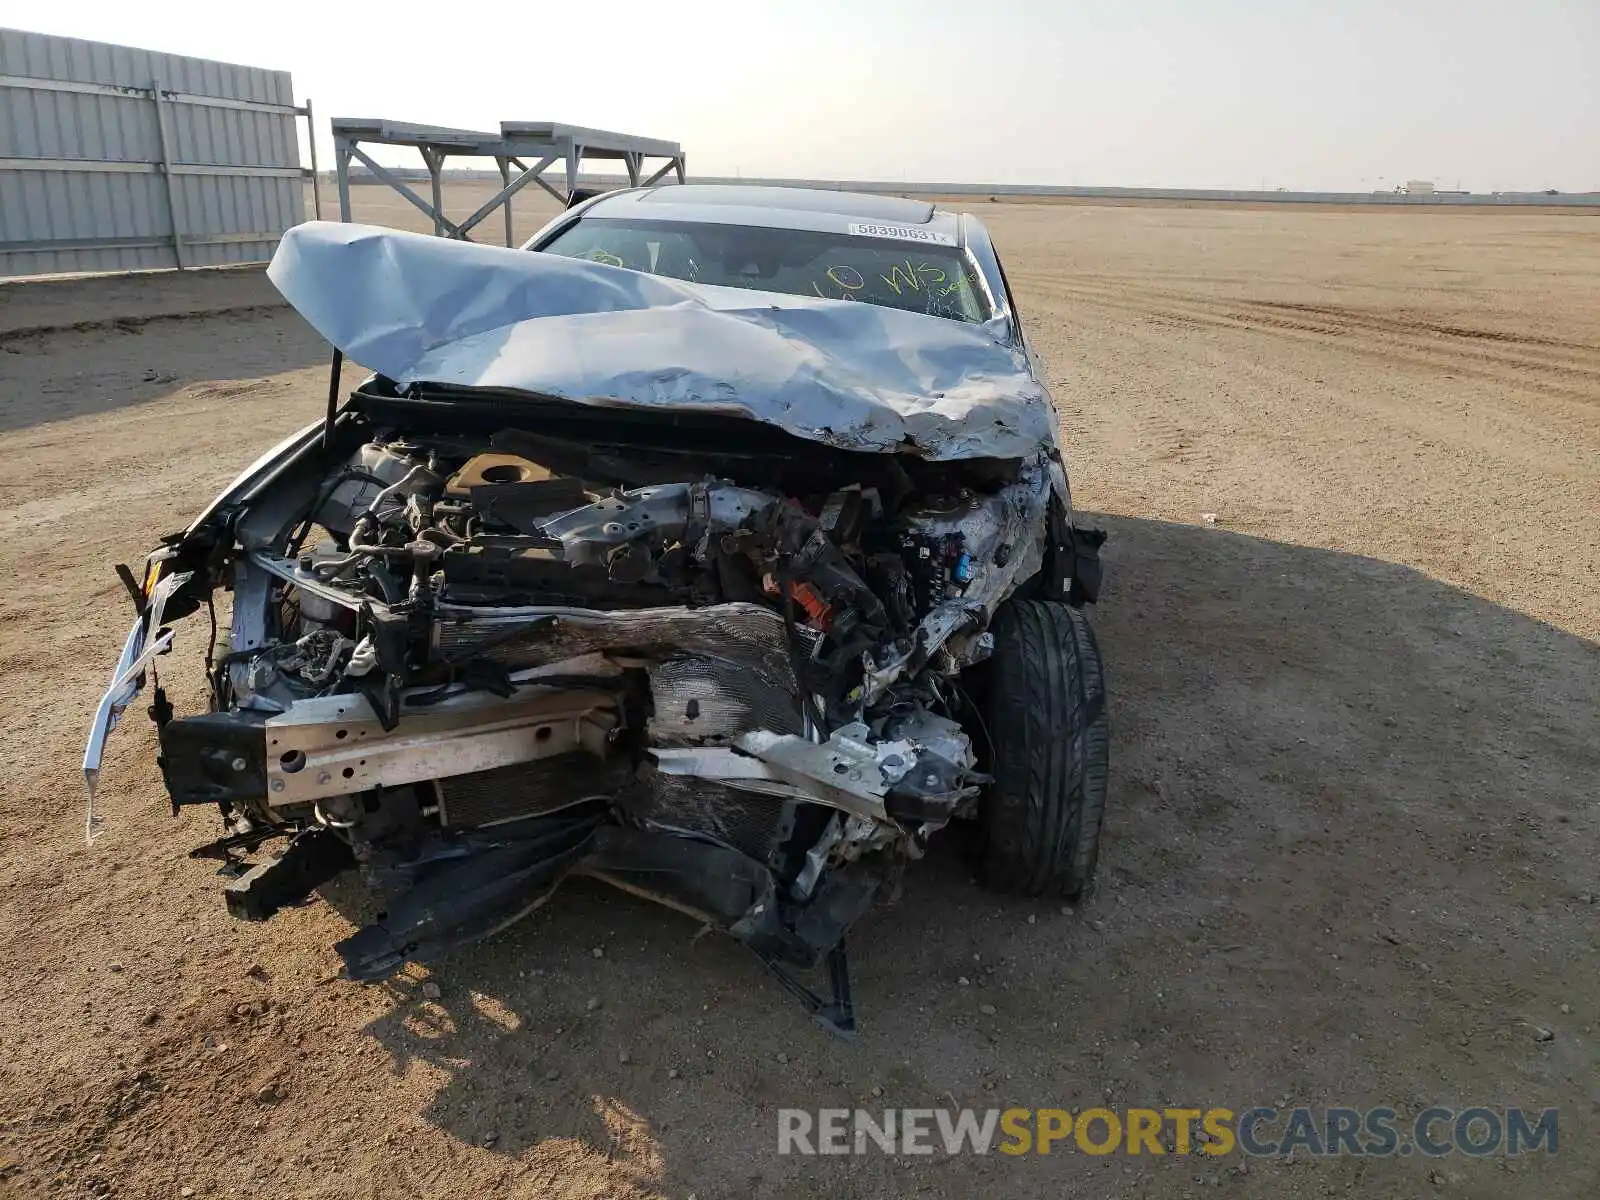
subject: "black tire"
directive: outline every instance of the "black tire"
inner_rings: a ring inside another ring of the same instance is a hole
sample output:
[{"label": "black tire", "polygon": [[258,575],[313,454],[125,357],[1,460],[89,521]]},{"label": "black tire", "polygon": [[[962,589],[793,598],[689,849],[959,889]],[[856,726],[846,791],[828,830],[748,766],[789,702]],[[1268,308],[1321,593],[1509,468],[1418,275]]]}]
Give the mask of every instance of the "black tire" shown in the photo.
[{"label": "black tire", "polygon": [[983,838],[978,877],[991,890],[1033,897],[1052,895],[1075,899],[1088,887],[1094,873],[1108,784],[1109,727],[1101,659],[1091,626],[1082,611],[1058,602],[1012,599],[1000,609],[993,624],[995,646],[990,667],[986,722],[993,750],[989,770],[994,777],[979,805]]}]

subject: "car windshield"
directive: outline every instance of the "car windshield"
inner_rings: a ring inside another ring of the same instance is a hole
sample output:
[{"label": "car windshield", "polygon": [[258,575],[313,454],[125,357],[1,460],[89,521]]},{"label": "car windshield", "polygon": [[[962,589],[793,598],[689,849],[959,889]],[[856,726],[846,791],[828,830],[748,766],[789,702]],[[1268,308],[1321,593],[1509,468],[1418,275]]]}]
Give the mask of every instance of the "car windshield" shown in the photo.
[{"label": "car windshield", "polygon": [[590,218],[579,220],[542,247],[543,251],[693,282],[823,298],[859,301],[968,322],[981,322],[990,315],[981,285],[966,255],[958,247],[842,233],[705,223]]}]

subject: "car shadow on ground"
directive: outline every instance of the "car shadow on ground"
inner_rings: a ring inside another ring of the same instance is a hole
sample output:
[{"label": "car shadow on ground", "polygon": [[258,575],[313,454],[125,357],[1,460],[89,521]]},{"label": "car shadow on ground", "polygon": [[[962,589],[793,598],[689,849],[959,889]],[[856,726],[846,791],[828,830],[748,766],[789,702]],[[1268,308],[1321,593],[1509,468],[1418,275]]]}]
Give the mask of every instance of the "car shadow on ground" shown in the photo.
[{"label": "car shadow on ground", "polygon": [[[1089,1194],[1122,1195],[1138,1180],[1176,1195],[1197,1178],[1241,1196],[1282,1194],[1272,1162],[1238,1174],[1238,1156],[1184,1160],[977,1156],[798,1158],[775,1153],[779,1107],[1249,1106],[1287,1099],[1312,1104],[1542,1103],[1587,1109],[1588,1068],[1556,1000],[1600,1002],[1593,945],[1596,818],[1586,789],[1600,773],[1600,739],[1594,738],[1600,647],[1394,563],[1203,527],[1108,517],[1107,588],[1094,614],[1111,685],[1113,787],[1097,889],[1080,905],[1010,899],[978,890],[950,838],[907,873],[903,897],[870,913],[851,937],[861,1034],[850,1044],[822,1033],[741,947],[668,911],[584,881],[503,935],[385,984],[401,1002],[366,1029],[401,1074],[421,1065],[441,1081],[420,1116],[460,1141],[506,1158],[510,1180],[538,1181],[546,1148],[586,1146],[604,1161],[610,1188],[699,1195],[1055,1194],[1069,1175]],[[1425,1186],[1429,1160],[1313,1163],[1327,1187]],[[1569,1142],[1520,1186],[1553,1196],[1595,1151]],[[1500,1194],[1499,1166],[1456,1158],[1466,1194]],[[1528,1020],[1554,1028],[1553,1041],[1528,1037]]]}]

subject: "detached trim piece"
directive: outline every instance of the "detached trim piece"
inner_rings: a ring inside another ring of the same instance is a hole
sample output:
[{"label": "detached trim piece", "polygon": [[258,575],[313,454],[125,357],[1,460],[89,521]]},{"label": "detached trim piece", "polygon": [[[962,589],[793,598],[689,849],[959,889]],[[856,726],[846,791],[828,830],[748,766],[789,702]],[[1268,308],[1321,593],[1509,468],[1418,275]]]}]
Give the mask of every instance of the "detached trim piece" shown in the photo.
[{"label": "detached trim piece", "polygon": [[313,890],[351,866],[354,861],[349,847],[329,829],[312,828],[294,837],[280,857],[266,859],[224,886],[225,903],[231,916],[248,921],[266,921],[282,908],[304,901]]}]

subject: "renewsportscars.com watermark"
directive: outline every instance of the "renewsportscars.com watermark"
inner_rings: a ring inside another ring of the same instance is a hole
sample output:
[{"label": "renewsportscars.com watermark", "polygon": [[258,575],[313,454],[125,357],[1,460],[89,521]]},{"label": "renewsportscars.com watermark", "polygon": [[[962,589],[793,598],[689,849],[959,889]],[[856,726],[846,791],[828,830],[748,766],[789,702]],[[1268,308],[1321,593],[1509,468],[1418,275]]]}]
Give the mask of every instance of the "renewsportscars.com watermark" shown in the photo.
[{"label": "renewsportscars.com watermark", "polygon": [[1259,1157],[1406,1156],[1557,1154],[1559,1109],[1427,1108],[1406,1120],[1394,1108],[1254,1108],[1238,1112],[1224,1108],[1092,1108],[1076,1112],[1060,1108],[956,1109],[778,1109],[777,1144],[779,1154],[832,1155],[879,1153],[916,1155],[1085,1153],[1090,1155],[1243,1154]]}]

